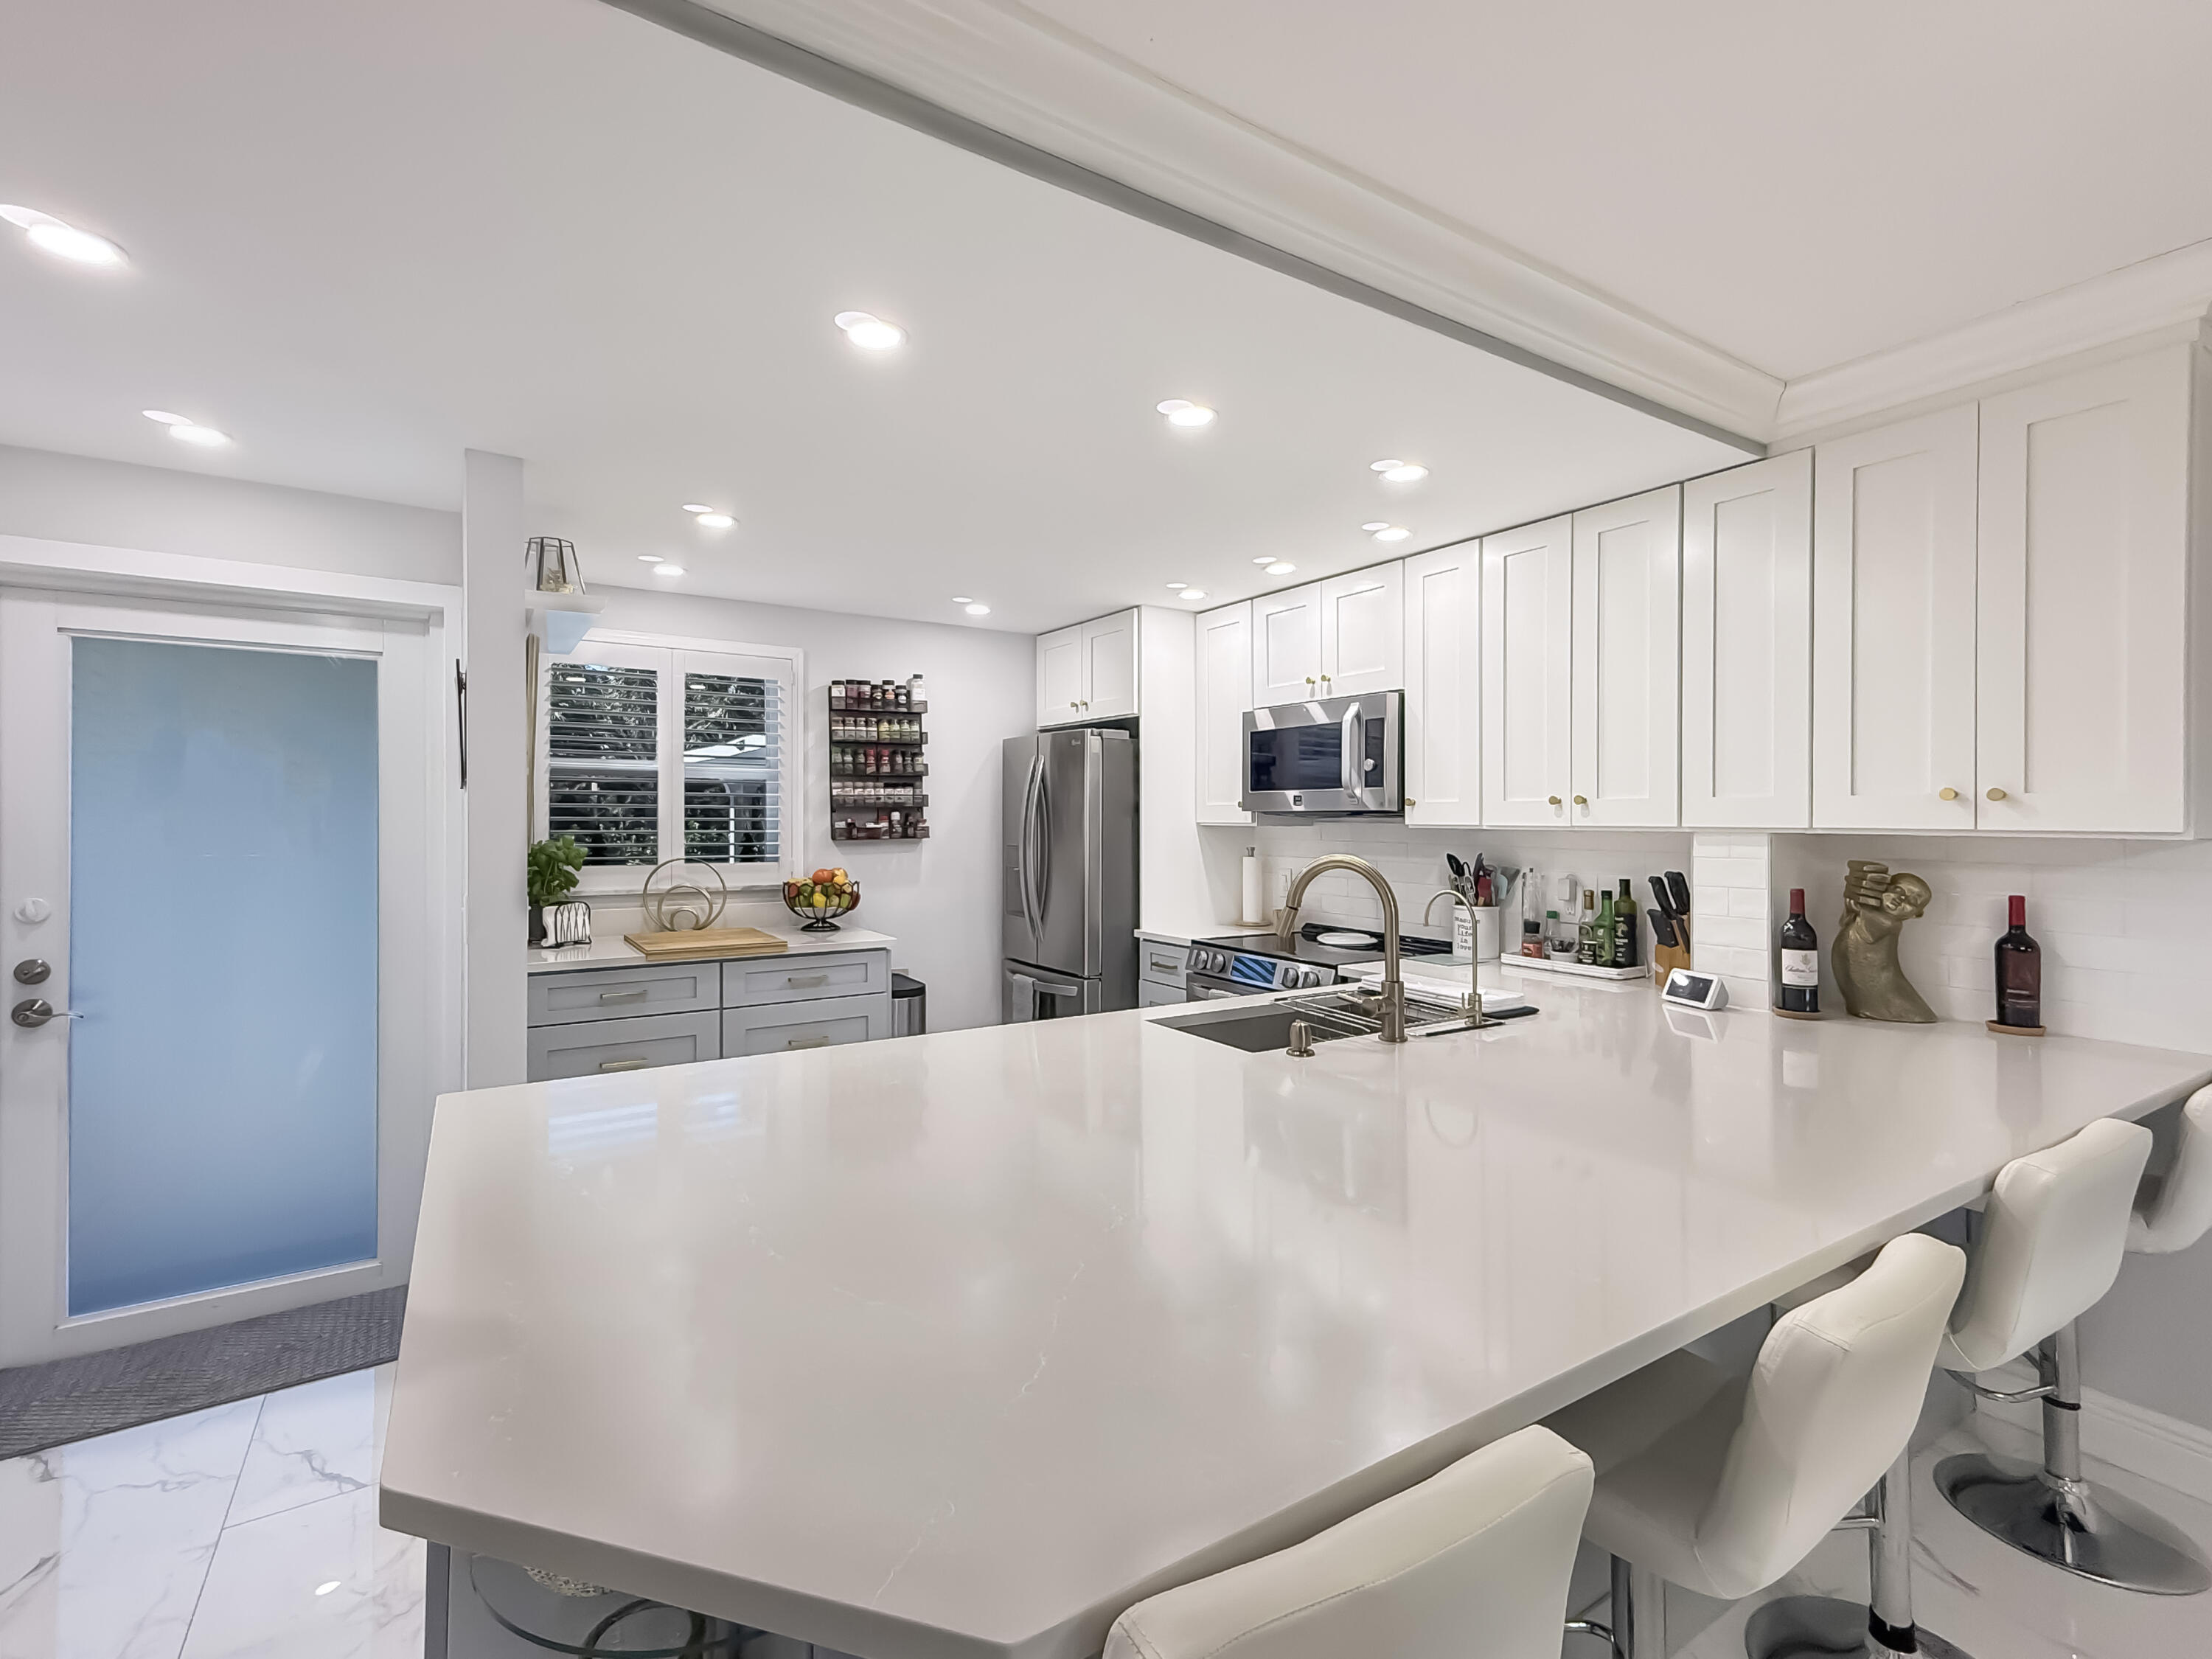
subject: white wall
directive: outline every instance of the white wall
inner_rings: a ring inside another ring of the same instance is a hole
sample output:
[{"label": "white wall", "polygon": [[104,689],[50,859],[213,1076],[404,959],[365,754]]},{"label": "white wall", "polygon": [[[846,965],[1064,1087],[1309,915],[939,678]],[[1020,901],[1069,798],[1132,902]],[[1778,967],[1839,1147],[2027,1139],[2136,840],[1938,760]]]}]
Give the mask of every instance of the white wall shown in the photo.
[{"label": "white wall", "polygon": [[[84,544],[453,585],[461,581],[460,517],[457,513],[0,445],[0,532]],[[520,583],[520,549],[514,557]]]},{"label": "white wall", "polygon": [[[1002,740],[1034,729],[1034,645],[1030,636],[961,626],[919,623],[642,590],[595,587],[609,599],[599,624],[611,629],[798,647],[805,653],[805,707],[808,725],[803,782],[808,867],[842,864],[860,881],[863,896],[852,924],[896,936],[894,964],[926,981],[932,1030],[998,1023],[1000,958],[1000,807]],[[917,672],[927,677],[929,840],[915,842],[831,842],[828,827],[827,684],[832,678],[903,678]],[[619,911],[594,899],[602,933],[621,925]]]}]

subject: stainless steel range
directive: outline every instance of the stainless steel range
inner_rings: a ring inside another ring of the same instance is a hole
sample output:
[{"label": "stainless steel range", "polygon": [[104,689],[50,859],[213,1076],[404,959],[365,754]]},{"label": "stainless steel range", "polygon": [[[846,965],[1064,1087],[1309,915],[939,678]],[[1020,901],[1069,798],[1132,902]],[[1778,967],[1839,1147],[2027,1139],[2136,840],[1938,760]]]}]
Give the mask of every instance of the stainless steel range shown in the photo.
[{"label": "stainless steel range", "polygon": [[[1290,943],[1267,933],[1194,940],[1186,961],[1186,1000],[1197,1001],[1327,986],[1352,976],[1347,970],[1383,960],[1382,934],[1364,928],[1317,922],[1305,924]],[[1450,954],[1449,941],[1406,934],[1401,938],[1401,958]]]}]

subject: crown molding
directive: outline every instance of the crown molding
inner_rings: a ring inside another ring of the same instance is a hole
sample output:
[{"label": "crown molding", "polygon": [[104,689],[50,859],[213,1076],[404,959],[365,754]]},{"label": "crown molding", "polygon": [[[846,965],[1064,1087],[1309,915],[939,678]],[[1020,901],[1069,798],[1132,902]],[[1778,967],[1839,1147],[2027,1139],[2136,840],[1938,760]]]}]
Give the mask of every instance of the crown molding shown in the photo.
[{"label": "crown molding", "polygon": [[605,2],[852,102],[1334,291],[1698,428],[1753,454],[1761,453],[1784,390],[1780,380],[1539,264],[1498,242],[1230,114],[1018,6],[975,0],[609,0]]},{"label": "crown molding", "polygon": [[1781,444],[2076,354],[2141,337],[2158,329],[2199,322],[2212,307],[2212,240],[2196,243],[2013,306],[1944,332],[1790,380],[1784,392],[1771,436]]}]

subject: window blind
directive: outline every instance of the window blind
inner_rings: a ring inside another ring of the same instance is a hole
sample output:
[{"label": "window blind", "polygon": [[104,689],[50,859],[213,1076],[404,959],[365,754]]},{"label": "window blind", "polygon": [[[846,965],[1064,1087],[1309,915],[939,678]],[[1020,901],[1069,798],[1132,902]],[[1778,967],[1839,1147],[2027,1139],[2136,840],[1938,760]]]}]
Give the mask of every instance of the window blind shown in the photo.
[{"label": "window blind", "polygon": [[684,675],[683,827],[685,857],[717,865],[779,864],[784,833],[782,788],[787,724],[782,684],[775,678],[694,672]]},{"label": "window blind", "polygon": [[586,866],[650,866],[659,862],[658,672],[651,669],[563,662],[550,672],[548,703],[547,825],[549,836],[572,836],[584,849]]}]

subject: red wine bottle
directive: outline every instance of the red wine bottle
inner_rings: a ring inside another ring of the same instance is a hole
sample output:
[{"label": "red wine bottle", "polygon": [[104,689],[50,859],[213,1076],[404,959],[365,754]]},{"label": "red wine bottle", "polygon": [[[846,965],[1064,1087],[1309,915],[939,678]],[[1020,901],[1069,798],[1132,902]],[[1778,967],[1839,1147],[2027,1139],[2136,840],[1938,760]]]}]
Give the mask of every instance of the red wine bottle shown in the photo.
[{"label": "red wine bottle", "polygon": [[2040,1028],[2040,948],[2026,930],[2025,896],[2014,895],[2008,897],[2008,930],[1995,944],[1996,1023],[2008,1026]]},{"label": "red wine bottle", "polygon": [[1818,1013],[1820,975],[1817,935],[1804,915],[1804,890],[1790,890],[1790,915],[1779,932],[1780,968],[1779,1006],[1785,1012]]}]

